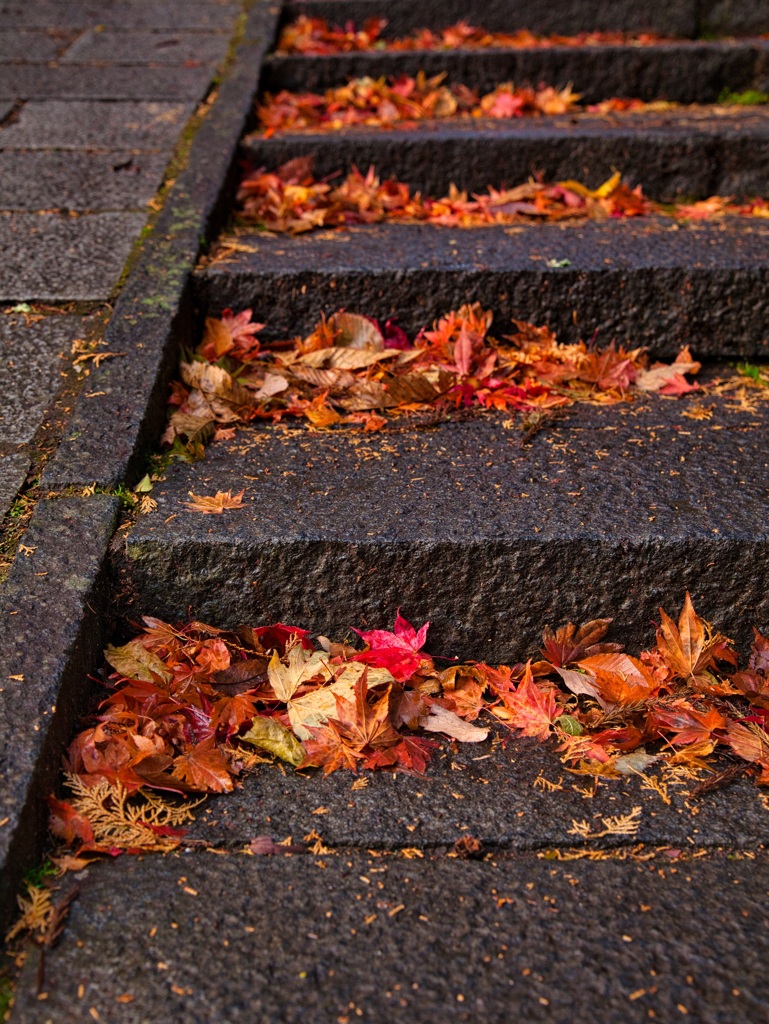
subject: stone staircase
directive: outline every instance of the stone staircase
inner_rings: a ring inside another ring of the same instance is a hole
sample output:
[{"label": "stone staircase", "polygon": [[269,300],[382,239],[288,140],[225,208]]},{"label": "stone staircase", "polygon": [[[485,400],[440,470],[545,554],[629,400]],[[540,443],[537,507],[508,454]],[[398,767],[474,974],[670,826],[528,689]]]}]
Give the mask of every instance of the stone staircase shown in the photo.
[{"label": "stone staircase", "polygon": [[[46,954],[46,999],[33,994],[37,955],[26,966],[12,1022],[128,1021],[255,1022],[531,1021],[564,1024],[645,1020],[759,1023],[767,1018],[765,899],[769,884],[767,813],[752,784],[740,781],[698,805],[671,791],[663,800],[635,777],[593,789],[567,777],[553,753],[527,740],[443,749],[426,777],[375,772],[363,785],[342,771],[324,779],[263,764],[234,795],[209,800],[178,854],[91,866],[71,913],[67,942]],[[769,619],[769,418],[766,407],[713,398],[703,419],[687,418],[680,402],[655,396],[628,405],[579,408],[527,440],[503,416],[354,435],[287,426],[243,428],[192,466],[175,462],[152,492],[159,509],[122,534],[114,549],[118,597],[128,617],[196,618],[221,626],[280,619],[338,637],[352,624],[387,629],[400,606],[412,622],[431,621],[429,648],[435,655],[506,661],[535,653],[543,625],[612,615],[628,648],[647,641],[660,604],[677,610],[688,588],[700,612],[741,643]],[[563,341],[592,336],[639,346],[667,359],[689,343],[711,377],[732,359],[765,360],[769,351],[769,221],[736,218],[686,225],[651,216],[637,221],[468,229],[392,224],[292,237],[240,232],[237,251],[193,276],[199,318],[249,306],[275,337],[300,334],[340,307],[398,321],[410,332],[464,302],[480,301],[501,324],[513,317],[550,325]],[[297,155],[313,154],[319,175],[369,164],[427,191],[518,183],[535,171],[597,185],[617,167],[655,198],[768,195],[769,118],[764,109],[699,108],[598,118],[587,114],[531,122],[424,125],[411,132],[365,130],[244,138],[241,156],[270,169]],[[647,47],[270,57],[261,88],[319,89],[360,74],[438,73],[485,88],[509,78],[568,83],[594,101],[616,93],[710,105],[723,92],[767,85],[769,42],[752,38],[698,42],[701,32],[767,32],[769,19],[748,4],[528,3],[494,0],[482,12],[486,28],[653,30],[690,38]],[[481,16],[460,0],[417,5],[388,3],[389,34]],[[340,23],[383,13],[375,0],[318,0],[284,4],[285,21],[302,12]],[[181,508],[190,493],[243,490],[246,508],[231,516],[191,516]],[[313,841],[314,855],[235,857],[257,835]],[[465,836],[477,837],[491,857],[477,863],[444,856]],[[560,851],[580,844],[578,819],[600,834],[586,859],[563,860]],[[638,828],[612,833],[605,820],[630,815]]]}]

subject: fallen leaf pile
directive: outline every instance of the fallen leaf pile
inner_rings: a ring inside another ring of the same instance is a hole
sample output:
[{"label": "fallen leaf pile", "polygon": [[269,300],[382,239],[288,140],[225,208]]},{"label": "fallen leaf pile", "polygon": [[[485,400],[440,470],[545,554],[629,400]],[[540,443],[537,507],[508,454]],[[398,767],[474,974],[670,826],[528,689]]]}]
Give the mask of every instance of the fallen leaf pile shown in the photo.
[{"label": "fallen leaf pile", "polygon": [[[103,848],[94,837],[132,828],[130,845],[138,849],[164,839],[174,843],[186,810],[164,811],[151,790],[185,793],[229,792],[247,768],[271,756],[299,768],[406,770],[423,774],[436,746],[435,733],[461,743],[483,742],[493,724],[515,735],[551,742],[572,771],[609,777],[644,772],[652,762],[692,771],[716,772],[724,763],[740,765],[761,784],[769,784],[769,640],[756,631],[746,667],[739,669],[734,647],[696,614],[688,594],[677,624],[661,609],[655,646],[635,658],[605,639],[611,619],[545,629],[538,659],[494,667],[479,661],[440,669],[424,650],[429,623],[417,630],[398,613],[393,630],[356,631],[363,644],[336,643],[285,624],[225,631],[195,621],[179,628],[149,617],[142,632],[123,646],[107,648],[109,697],[102,702],[91,725],[76,736],[66,755],[66,769],[77,801],[51,800],[54,832],[85,849]],[[147,820],[131,810],[130,795],[144,794]]]},{"label": "fallen leaf pile", "polygon": [[276,51],[280,55],[291,54],[318,55],[376,50],[419,51],[502,48],[511,49],[621,45],[647,46],[666,41],[665,37],[649,33],[633,35],[620,32],[585,32],[571,36],[553,34],[540,35],[523,28],[511,33],[491,32],[461,21],[440,31],[421,29],[401,38],[381,38],[388,21],[383,18],[370,18],[358,29],[350,22],[344,28],[330,25],[325,19],[301,16],[285,27],[281,34]]},{"label": "fallen leaf pile", "polygon": [[[629,400],[639,393],[682,395],[698,388],[683,376],[700,370],[686,347],[673,363],[648,365],[642,349],[627,350],[613,344],[600,348],[583,343],[560,344],[550,329],[512,320],[512,332],[499,341],[491,336],[492,313],[475,304],[452,311],[411,340],[392,320],[384,324],[360,314],[340,312],[321,320],[309,336],[260,348],[256,335],[265,325],[251,323],[251,309],[235,315],[226,310],[221,320],[209,318],[195,358],[180,362],[181,380],[174,385],[170,399],[173,409],[163,441],[170,445],[190,445],[232,438],[236,424],[261,419],[304,418],[317,429],[351,424],[372,431],[386,426],[385,414],[400,415],[428,410],[487,409],[526,413],[551,410],[579,402],[610,404]],[[192,503],[199,511],[220,512],[224,500],[238,501],[240,496],[221,495],[214,499],[194,499]]]},{"label": "fallen leaf pile", "polygon": [[596,113],[668,109],[675,105],[668,103],[645,103],[641,100],[614,98],[584,108],[579,105],[580,96],[568,86],[559,90],[548,86],[516,88],[513,83],[503,83],[484,95],[462,84],[444,84],[445,73],[431,78],[420,72],[415,78],[405,75],[395,79],[362,77],[353,79],[343,86],[329,88],[323,93],[297,93],[285,90],[273,95],[266,93],[257,109],[260,127],[267,137],[279,131],[316,130],[334,130],[357,125],[381,127],[430,119],[473,118],[511,119],[527,116],[554,115],[585,110]]},{"label": "fallen leaf pile", "polygon": [[533,222],[601,220],[658,214],[684,219],[714,219],[728,214],[769,218],[769,202],[761,199],[734,205],[728,197],[714,197],[693,203],[661,205],[646,198],[640,186],[629,188],[618,171],[593,191],[573,179],[549,185],[532,180],[512,188],[499,190],[489,187],[486,193],[470,195],[452,185],[447,196],[436,198],[411,192],[409,185],[393,178],[382,181],[373,167],[364,175],[355,167],[338,184],[332,179],[315,179],[310,156],[291,160],[270,173],[263,168],[244,174],[236,194],[242,219],[264,230],[297,234],[316,229],[391,222],[425,222],[437,225],[467,228]]}]

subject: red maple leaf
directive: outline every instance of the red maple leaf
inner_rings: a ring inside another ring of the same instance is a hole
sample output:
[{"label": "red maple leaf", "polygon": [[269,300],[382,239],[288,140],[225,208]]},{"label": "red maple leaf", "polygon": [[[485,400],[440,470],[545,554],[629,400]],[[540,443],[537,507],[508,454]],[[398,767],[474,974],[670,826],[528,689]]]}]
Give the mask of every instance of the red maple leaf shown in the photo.
[{"label": "red maple leaf", "polygon": [[420,652],[425,642],[430,622],[425,623],[418,631],[406,620],[401,616],[399,610],[397,614],[393,632],[378,630],[364,631],[354,630],[369,646],[368,650],[354,655],[352,660],[388,669],[396,681],[405,682],[419,669],[425,657]]}]

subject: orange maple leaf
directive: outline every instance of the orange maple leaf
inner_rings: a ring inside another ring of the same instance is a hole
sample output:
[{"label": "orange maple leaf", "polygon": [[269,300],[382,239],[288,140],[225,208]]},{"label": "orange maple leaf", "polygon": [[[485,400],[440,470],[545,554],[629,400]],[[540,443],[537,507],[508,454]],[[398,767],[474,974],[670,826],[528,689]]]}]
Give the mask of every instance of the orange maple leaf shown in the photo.
[{"label": "orange maple leaf", "polygon": [[229,491],[225,492],[219,491],[213,496],[196,495],[190,490],[189,495],[192,500],[184,505],[188,510],[205,514],[220,514],[226,509],[236,509],[244,507],[243,500],[244,489],[234,495]]},{"label": "orange maple leaf", "polygon": [[222,792],[231,792],[233,787],[230,767],[222,752],[214,746],[214,737],[205,740],[174,759],[173,776],[192,785],[199,791]]},{"label": "orange maple leaf", "polygon": [[529,660],[522,679],[516,690],[500,692],[507,715],[500,715],[509,727],[520,730],[522,736],[531,736],[543,742],[549,737],[552,723],[561,713],[556,704],[554,691],[550,688],[541,690],[534,681]]},{"label": "orange maple leaf", "polygon": [[710,625],[696,614],[688,590],[677,626],[660,607],[661,625],[657,632],[657,648],[662,657],[675,676],[694,684],[710,687],[716,682],[712,675],[706,674],[724,650],[725,638],[719,634],[712,634]]}]

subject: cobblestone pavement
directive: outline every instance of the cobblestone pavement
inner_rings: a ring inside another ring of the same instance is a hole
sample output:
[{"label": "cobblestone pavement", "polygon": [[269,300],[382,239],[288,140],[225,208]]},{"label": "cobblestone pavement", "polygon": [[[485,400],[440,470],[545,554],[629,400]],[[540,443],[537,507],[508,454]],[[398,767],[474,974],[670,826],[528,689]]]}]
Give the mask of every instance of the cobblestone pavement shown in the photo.
[{"label": "cobblestone pavement", "polygon": [[[4,397],[0,413],[0,515],[5,513],[26,481],[38,475],[36,455],[68,413],[68,396],[78,381],[72,363],[99,337],[129,253],[151,213],[154,198],[189,119],[209,91],[228,50],[240,9],[239,3],[205,0],[178,5],[140,0],[49,3],[0,4],[0,242],[4,256],[0,268],[0,387]],[[77,364],[84,373],[88,358]]]}]

